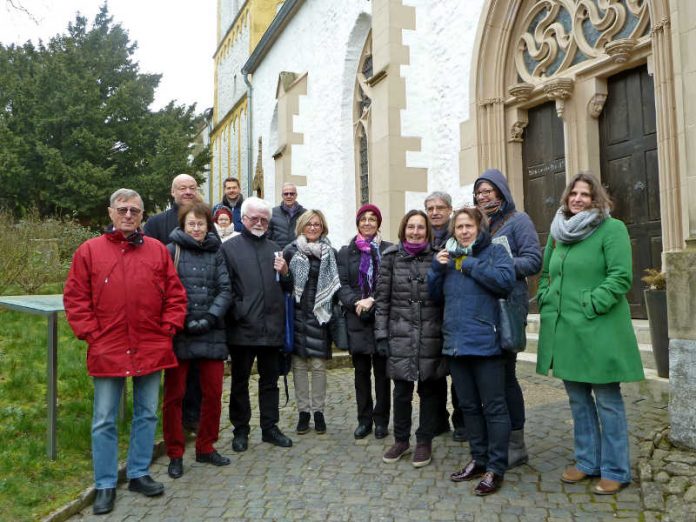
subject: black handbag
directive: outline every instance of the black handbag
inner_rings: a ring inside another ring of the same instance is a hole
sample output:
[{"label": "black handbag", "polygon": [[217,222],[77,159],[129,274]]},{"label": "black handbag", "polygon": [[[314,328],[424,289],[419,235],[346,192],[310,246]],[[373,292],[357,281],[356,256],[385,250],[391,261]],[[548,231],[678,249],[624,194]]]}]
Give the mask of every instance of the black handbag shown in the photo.
[{"label": "black handbag", "polygon": [[513,301],[509,299],[498,298],[500,317],[499,328],[500,340],[502,349],[510,352],[517,353],[523,351],[526,346],[526,311],[524,305]]},{"label": "black handbag", "polygon": [[332,309],[332,316],[329,325],[329,331],[334,344],[339,349],[344,350],[348,350],[348,338],[345,312],[342,305],[338,302],[333,304]]},{"label": "black handbag", "polygon": [[285,327],[283,349],[283,353],[292,353],[294,348],[294,329],[295,305],[293,295],[291,292],[284,293],[285,309]]}]

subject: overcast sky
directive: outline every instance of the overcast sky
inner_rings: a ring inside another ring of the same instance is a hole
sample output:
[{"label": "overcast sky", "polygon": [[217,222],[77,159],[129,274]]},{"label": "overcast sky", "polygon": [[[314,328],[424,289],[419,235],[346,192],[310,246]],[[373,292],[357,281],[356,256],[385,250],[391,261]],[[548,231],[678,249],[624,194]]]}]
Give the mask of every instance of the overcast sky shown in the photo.
[{"label": "overcast sky", "polygon": [[[202,111],[213,104],[213,54],[215,50],[216,25],[215,21],[217,0],[108,0],[108,9],[113,18],[127,30],[131,41],[137,41],[138,47],[134,58],[139,62],[141,72],[158,73],[163,75],[155,95],[154,110],[174,99],[186,104],[197,103],[197,112]],[[91,23],[103,0],[13,0],[24,7],[35,17],[35,22],[25,14],[11,8],[6,0],[0,0],[0,41],[5,44],[42,40],[46,41],[56,34],[65,32],[68,24],[78,11]]]}]

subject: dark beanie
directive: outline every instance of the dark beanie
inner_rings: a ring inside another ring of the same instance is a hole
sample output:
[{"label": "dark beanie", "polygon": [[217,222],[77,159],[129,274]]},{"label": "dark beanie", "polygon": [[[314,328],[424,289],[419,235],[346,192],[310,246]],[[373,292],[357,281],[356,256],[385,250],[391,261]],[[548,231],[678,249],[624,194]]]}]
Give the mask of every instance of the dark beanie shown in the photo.
[{"label": "dark beanie", "polygon": [[378,207],[372,204],[363,204],[358,210],[356,214],[356,226],[357,226],[361,216],[366,212],[369,211],[373,212],[377,218],[378,223],[378,227],[381,226],[382,220],[382,216],[380,211]]}]

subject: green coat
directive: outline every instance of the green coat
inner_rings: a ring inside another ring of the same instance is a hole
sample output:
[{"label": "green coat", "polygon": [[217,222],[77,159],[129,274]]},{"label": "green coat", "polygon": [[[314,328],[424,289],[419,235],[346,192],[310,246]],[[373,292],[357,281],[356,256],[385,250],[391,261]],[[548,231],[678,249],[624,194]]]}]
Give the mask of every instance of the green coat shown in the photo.
[{"label": "green coat", "polygon": [[543,266],[537,296],[540,312],[540,329],[536,372],[546,375],[552,368],[554,376],[565,380],[598,384],[644,380],[643,369],[625,295],[632,286],[632,259],[630,239],[625,225],[617,219],[609,218],[590,236],[578,243],[568,244],[557,242],[550,236],[545,249]]}]

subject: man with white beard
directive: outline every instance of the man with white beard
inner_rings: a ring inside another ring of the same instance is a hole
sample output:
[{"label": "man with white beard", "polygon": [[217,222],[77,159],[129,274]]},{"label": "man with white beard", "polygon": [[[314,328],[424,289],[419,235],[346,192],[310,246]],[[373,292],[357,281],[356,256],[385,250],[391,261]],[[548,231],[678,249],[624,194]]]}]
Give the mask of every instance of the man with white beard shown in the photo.
[{"label": "man with white beard", "polygon": [[282,447],[292,447],[292,441],[280,431],[277,425],[279,418],[279,394],[278,381],[280,369],[280,352],[284,339],[285,317],[284,291],[290,291],[292,285],[287,263],[279,253],[282,249],[266,236],[271,215],[271,204],[259,198],[249,197],[243,203],[241,209],[242,232],[225,242],[221,249],[226,261],[231,282],[233,300],[228,312],[228,345],[232,362],[231,389],[229,408],[229,418],[235,429],[231,448],[236,452],[247,451],[250,428],[251,410],[249,394],[249,379],[253,363],[256,358],[259,377],[258,389],[260,420],[263,441]]}]

